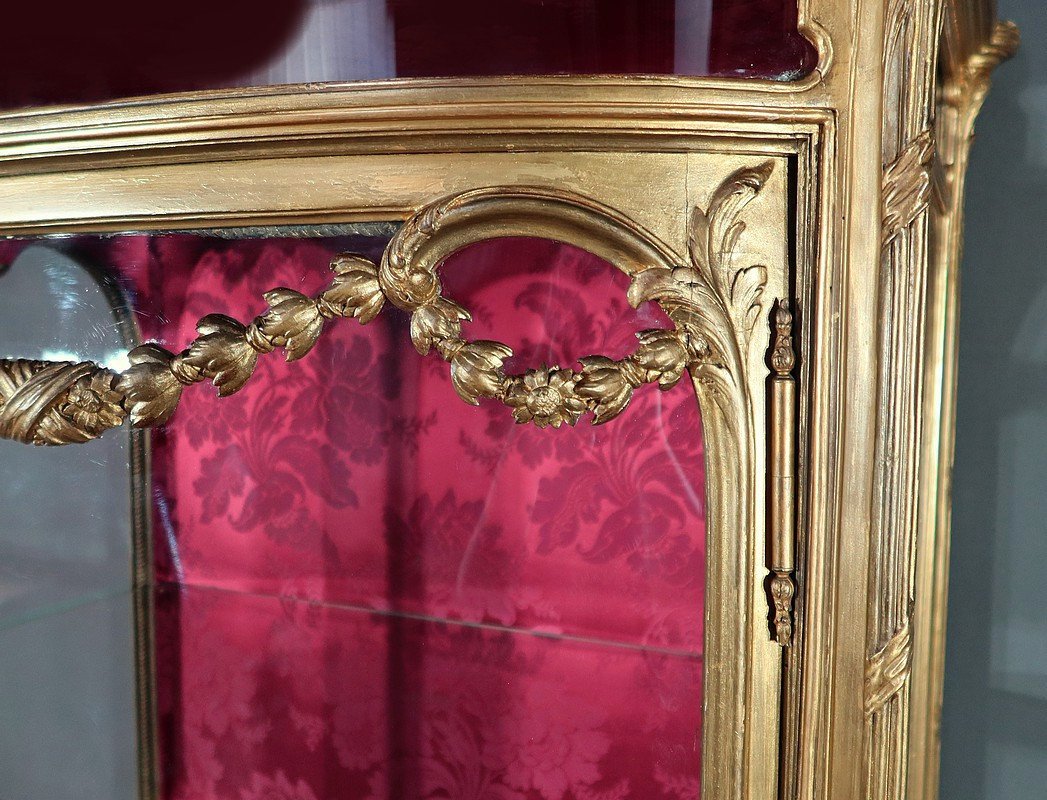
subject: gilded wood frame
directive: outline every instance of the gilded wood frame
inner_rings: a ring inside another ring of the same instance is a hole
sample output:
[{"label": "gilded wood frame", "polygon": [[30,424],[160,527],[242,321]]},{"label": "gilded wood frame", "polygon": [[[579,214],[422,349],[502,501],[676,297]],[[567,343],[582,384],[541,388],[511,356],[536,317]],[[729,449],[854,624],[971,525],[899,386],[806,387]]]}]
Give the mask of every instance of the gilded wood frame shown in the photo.
[{"label": "gilded wood frame", "polygon": [[[777,782],[781,651],[770,634],[766,611],[765,484],[757,478],[766,471],[766,360],[771,341],[771,298],[791,295],[791,259],[801,263],[806,277],[813,252],[790,256],[790,242],[795,240],[790,204],[805,218],[814,193],[788,197],[799,186],[807,186],[823,128],[804,119],[789,126],[770,126],[758,136],[746,136],[737,154],[726,148],[717,122],[698,120],[694,130],[682,129],[670,139],[652,138],[646,130],[616,137],[614,152],[586,153],[589,135],[576,139],[578,151],[561,139],[551,150],[532,146],[532,152],[473,153],[469,158],[439,153],[421,153],[409,177],[384,158],[327,156],[308,170],[299,158],[280,164],[314,185],[335,168],[350,176],[394,176],[406,189],[394,212],[374,210],[370,189],[340,187],[339,208],[324,212],[324,220],[406,217],[420,209],[412,205],[423,198],[465,191],[490,180],[507,187],[538,182],[546,170],[564,170],[548,190],[575,192],[599,199],[623,216],[615,236],[601,219],[578,221],[565,216],[565,208],[546,202],[529,211],[523,223],[508,211],[457,230],[440,253],[491,235],[519,234],[544,235],[575,242],[611,259],[628,272],[641,266],[667,271],[688,261],[688,219],[694,206],[708,206],[719,186],[740,168],[768,165],[766,183],[743,218],[747,226],[738,243],[746,250],[745,265],[754,259],[766,268],[766,287],[756,316],[732,329],[730,321],[705,320],[699,307],[680,320],[716,343],[748,335],[757,342],[740,349],[730,373],[735,384],[716,381],[716,372],[691,369],[702,408],[708,466],[707,489],[709,521],[705,678],[705,734],[702,759],[707,797],[773,796]],[[278,184],[265,197],[255,197],[261,208],[239,221],[249,225],[273,219],[264,204],[285,201]],[[205,211],[196,218],[135,223],[133,227],[159,229],[216,221]],[[84,223],[33,226],[35,231],[65,231]],[[661,186],[658,197],[639,189],[653,181]],[[258,164],[249,164],[245,180],[255,181]],[[237,203],[240,194],[231,190],[220,202]],[[623,160],[630,164],[630,180],[619,174]],[[724,737],[722,730],[744,731],[741,737]],[[511,188],[496,190],[495,197],[510,197]],[[167,167],[150,167],[155,176],[164,176]],[[654,264],[642,253],[659,253]],[[296,222],[316,221],[314,217],[295,217]],[[715,152],[708,153],[708,141],[716,141]],[[225,161],[236,172],[244,165]]]},{"label": "gilded wood frame", "polygon": [[[707,798],[764,797],[809,798],[934,796],[935,704],[940,685],[948,495],[940,459],[949,457],[955,278],[965,145],[992,66],[1016,43],[987,0],[800,0],[800,27],[819,51],[819,69],[798,83],[675,78],[551,78],[394,81],[306,90],[294,87],[131,101],[84,109],[34,110],[0,116],[0,233],[10,235],[402,219],[440,195],[491,184],[568,186],[620,210],[682,253],[686,209],[712,187],[680,167],[682,154],[717,154],[720,177],[756,156],[792,163],[790,185],[777,190],[794,205],[790,224],[778,233],[791,244],[791,275],[781,269],[768,291],[795,300],[799,324],[798,600],[796,646],[783,653],[770,644],[755,587],[765,573],[761,548],[763,440],[730,444],[709,403],[703,405],[710,445],[711,542],[738,533],[723,500],[747,497],[745,545],[723,576],[744,572],[754,579],[742,589],[721,578],[710,582],[707,698],[703,789]],[[960,120],[931,129],[939,29],[945,7],[949,22],[945,95]],[[927,222],[936,137],[953,177],[942,184],[940,221]],[[930,283],[928,299],[908,302],[890,275],[904,271]],[[746,379],[753,398],[763,398],[764,369],[753,363]],[[719,638],[729,615],[740,610],[732,653]],[[899,30],[911,59],[892,65]],[[752,409],[753,430],[763,430],[762,399]],[[925,242],[931,223],[945,232],[937,246]],[[614,171],[615,181],[586,183]]]}]

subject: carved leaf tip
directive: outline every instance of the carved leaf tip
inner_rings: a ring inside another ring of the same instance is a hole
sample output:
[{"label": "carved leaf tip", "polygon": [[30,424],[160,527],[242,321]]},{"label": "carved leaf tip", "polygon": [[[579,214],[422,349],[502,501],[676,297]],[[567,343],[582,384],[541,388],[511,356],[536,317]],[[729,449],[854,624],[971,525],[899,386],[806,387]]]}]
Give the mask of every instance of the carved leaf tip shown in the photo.
[{"label": "carved leaf tip", "polygon": [[743,168],[734,173],[728,180],[737,182],[739,185],[743,185],[755,192],[761,190],[773,172],[774,166],[774,161],[768,160],[759,165],[752,167]]},{"label": "carved leaf tip", "polygon": [[452,357],[450,363],[452,384],[459,397],[471,405],[478,405],[481,398],[500,397],[507,387],[503,367],[504,363],[514,352],[506,345],[494,341],[479,340],[463,344]]},{"label": "carved leaf tip", "polygon": [[627,290],[627,300],[633,308],[637,308],[644,302],[662,300],[683,299],[686,292],[681,283],[675,279],[674,270],[662,267],[653,267],[640,271],[634,275]]},{"label": "carved leaf tip", "polygon": [[467,310],[449,299],[439,297],[430,303],[420,307],[411,315],[410,334],[413,345],[420,354],[425,355],[441,341],[458,339],[461,334],[461,323],[471,321],[471,316]]},{"label": "carved leaf tip", "polygon": [[725,283],[731,254],[745,228],[745,224],[737,219],[738,215],[760,192],[774,170],[774,162],[768,160],[756,166],[740,168],[730,175],[713,193],[707,211],[696,205],[692,212],[688,238],[688,250],[694,267],[703,273],[706,280],[717,286],[722,293],[726,288]]},{"label": "carved leaf tip", "polygon": [[758,265],[738,270],[731,281],[730,300],[731,307],[735,310],[739,326],[747,335],[751,334],[759,316],[761,305],[761,300],[767,281],[767,270],[765,266]]},{"label": "carved leaf tip", "polygon": [[636,365],[629,360],[620,362],[604,356],[589,356],[579,359],[583,369],[576,385],[576,391],[579,396],[589,401],[593,412],[592,425],[600,425],[620,415],[630,404],[634,389],[643,382]]},{"label": "carved leaf tip", "polygon": [[115,380],[114,387],[124,398],[123,403],[133,427],[149,427],[166,423],[172,416],[178,404],[184,384],[180,381],[172,370],[174,354],[155,344],[144,344],[131,350],[128,357],[131,365]]},{"label": "carved leaf tip", "polygon": [[322,330],[325,321],[317,302],[297,291],[286,288],[277,288],[262,295],[271,308],[251,324],[270,347],[282,347],[285,351],[285,360],[289,362],[297,360],[306,355],[315,344]]},{"label": "carved leaf tip", "polygon": [[366,324],[376,318],[384,306],[385,296],[379,283],[377,265],[368,259],[354,254],[340,254],[330,263],[335,275],[330,287],[321,294],[317,301],[320,312],[327,316],[355,317],[361,324]]}]

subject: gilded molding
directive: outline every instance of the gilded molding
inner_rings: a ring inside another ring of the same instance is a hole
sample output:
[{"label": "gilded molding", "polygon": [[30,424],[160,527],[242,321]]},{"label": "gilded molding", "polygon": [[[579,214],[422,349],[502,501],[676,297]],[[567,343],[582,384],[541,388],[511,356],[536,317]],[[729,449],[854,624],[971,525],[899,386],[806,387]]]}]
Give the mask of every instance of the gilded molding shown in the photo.
[{"label": "gilded molding", "polygon": [[[879,652],[899,629],[911,600],[904,574],[912,569],[902,516],[909,490],[900,469],[914,444],[901,423],[912,397],[889,386],[881,375],[909,372],[906,350],[922,340],[905,315],[907,296],[887,284],[893,274],[903,287],[915,276],[904,250],[919,242],[920,232],[890,238],[891,261],[875,276],[870,266],[883,237],[864,222],[880,199],[881,172],[929,122],[916,113],[900,124],[895,113],[908,103],[922,109],[924,89],[932,95],[937,59],[919,34],[935,35],[924,14],[936,1],[890,0],[885,3],[800,0],[800,28],[809,35],[823,27],[818,72],[803,84],[719,79],[575,77],[422,81],[232,91],[216,95],[152,99],[99,108],[7,113],[0,122],[0,152],[5,234],[117,231],[245,225],[287,225],[404,218],[432,197],[487,183],[537,182],[571,186],[626,210],[684,252],[677,221],[672,233],[658,227],[646,210],[686,209],[681,194],[704,204],[710,153],[735,165],[759,152],[770,159],[803,144],[789,202],[797,201],[796,226],[779,230],[796,237],[795,287],[810,324],[804,324],[805,388],[800,422],[804,564],[803,637],[785,654],[757,638],[764,621],[752,614],[755,539],[764,531],[762,414],[738,413],[748,391],[761,399],[763,373],[741,371],[743,385],[734,385],[730,354],[690,370],[702,405],[708,464],[709,586],[705,639],[702,796],[715,797],[850,798],[898,798],[904,794],[904,749],[916,749],[905,728],[916,713],[916,692],[904,686],[866,718],[865,742],[855,743],[865,697],[861,676],[868,653]],[[956,51],[962,121],[973,119],[973,83],[982,83],[1001,31],[979,52],[996,12],[987,0],[959,0],[969,31]],[[923,76],[905,75],[885,92],[877,69],[890,62],[895,71],[927,69]],[[912,632],[917,658],[928,649],[919,637],[927,607],[919,598]],[[588,161],[613,154],[620,173],[595,170]],[[903,51],[893,62],[882,52],[886,30]],[[889,294],[900,308],[879,313],[877,297]],[[897,439],[883,442],[872,434],[884,421]],[[351,279],[366,294],[367,268]],[[181,370],[172,378],[179,392],[190,375]],[[634,190],[641,172],[652,196]],[[778,684],[783,686],[780,712],[773,701]],[[969,76],[958,74],[971,52]],[[658,166],[671,161],[669,181]],[[916,570],[929,563],[921,549]],[[687,259],[664,264],[670,273]]]},{"label": "gilded molding", "polygon": [[884,20],[896,32],[885,41],[882,91],[883,114],[880,133],[882,227],[877,299],[876,386],[875,458],[873,464],[864,653],[867,660],[863,700],[864,709],[862,798],[881,800],[903,797],[907,779],[905,762],[897,750],[908,735],[911,704],[908,683],[911,672],[910,622],[914,597],[912,581],[918,545],[917,536],[919,483],[917,473],[921,426],[918,403],[922,393],[921,372],[928,256],[931,243],[928,233],[935,141],[933,132],[943,1],[910,2],[896,6],[905,18]]},{"label": "gilded molding", "polygon": [[912,662],[911,624],[907,621],[890,639],[885,646],[876,652],[867,662],[865,672],[865,713],[867,717],[881,711],[908,681]]},{"label": "gilded molding", "polygon": [[885,166],[882,187],[882,244],[885,248],[901,231],[910,225],[927,208],[930,197],[931,183],[931,163],[934,153],[934,138],[930,129],[922,132],[905,147],[895,159]]},{"label": "gilded molding", "polygon": [[[129,418],[134,428],[161,425],[171,419],[186,386],[209,380],[222,398],[241,389],[253,374],[259,356],[281,348],[288,363],[308,354],[330,318],[354,318],[364,325],[377,317],[387,301],[411,314],[410,337],[422,356],[434,349],[450,366],[453,388],[464,401],[476,406],[483,399],[498,399],[510,408],[517,423],[533,422],[538,427],[573,425],[588,412],[596,425],[617,417],[629,405],[634,390],[647,383],[671,389],[690,368],[699,382],[739,400],[742,357],[760,313],[767,268],[760,265],[733,267],[734,250],[746,224],[737,218],[769,178],[773,163],[736,170],[713,191],[708,208],[694,208],[688,233],[690,264],[685,266],[651,236],[611,210],[582,197],[554,190],[497,187],[464,192],[428,205],[410,217],[391,240],[378,266],[362,256],[342,254],[332,260],[333,280],[316,298],[282,287],[263,294],[269,308],[247,325],[221,314],[206,315],[197,325],[198,338],[177,355],[151,342],[129,352],[130,368],[118,375],[92,364],[54,365],[41,362],[0,361],[5,383],[0,389],[0,436],[38,444],[64,444],[86,441]],[[648,301],[659,301],[677,328],[639,331],[637,349],[621,361],[594,354],[580,359],[580,371],[545,365],[509,376],[502,367],[513,351],[501,342],[463,340],[461,326],[472,318],[467,310],[442,295],[437,267],[447,255],[470,242],[504,230],[504,220],[516,218],[520,226],[544,225],[563,240],[582,239],[626,259],[633,278],[627,297],[634,307]]]}]

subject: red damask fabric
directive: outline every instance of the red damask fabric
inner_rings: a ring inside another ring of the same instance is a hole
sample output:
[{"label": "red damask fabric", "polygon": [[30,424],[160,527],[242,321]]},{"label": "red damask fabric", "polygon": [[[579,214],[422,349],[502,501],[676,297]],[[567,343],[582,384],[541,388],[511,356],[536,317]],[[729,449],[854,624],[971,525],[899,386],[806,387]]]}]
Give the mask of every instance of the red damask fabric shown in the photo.
[{"label": "red damask fabric", "polygon": [[[374,323],[332,322],[312,353],[290,366],[274,354],[260,360],[254,379],[238,394],[219,401],[204,387],[189,388],[172,423],[154,436],[161,764],[165,799],[303,800],[453,798],[457,800],[679,800],[699,797],[702,642],[705,546],[702,436],[696,402],[686,379],[668,393],[644,386],[623,416],[604,426],[540,430],[516,424],[497,402],[471,408],[456,397],[439,356],[420,357],[409,344],[407,316],[388,308]],[[589,253],[548,241],[505,238],[476,245],[450,259],[442,270],[447,294],[474,312],[466,336],[502,340],[515,348],[514,370],[545,363],[567,365],[592,352],[619,358],[632,349],[635,331],[670,324],[650,303],[635,312],[624,302],[627,277]],[[83,246],[118,270],[134,296],[143,332],[179,349],[192,339],[198,318],[216,311],[247,321],[260,311],[262,291],[281,285],[312,293],[327,283],[329,257],[340,248],[379,255],[384,239],[233,241],[172,236],[124,237]]]}]

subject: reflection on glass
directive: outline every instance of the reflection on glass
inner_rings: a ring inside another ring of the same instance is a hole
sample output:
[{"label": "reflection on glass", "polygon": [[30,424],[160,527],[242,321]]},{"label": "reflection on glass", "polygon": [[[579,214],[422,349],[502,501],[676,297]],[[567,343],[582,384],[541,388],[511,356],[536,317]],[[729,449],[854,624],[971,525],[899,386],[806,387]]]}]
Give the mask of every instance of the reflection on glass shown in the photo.
[{"label": "reflection on glass", "polygon": [[70,5],[57,15],[47,4],[18,3],[4,14],[8,31],[48,31],[45,42],[28,35],[11,35],[0,52],[0,107],[91,101],[193,89],[327,81],[353,81],[400,77],[433,77],[538,74],[642,74],[721,75],[794,80],[814,68],[813,50],[797,31],[797,0],[422,0],[287,0],[267,5],[263,14],[252,0],[194,0],[148,4],[119,0],[107,3]]},{"label": "reflection on glass", "polygon": [[[290,365],[265,356],[245,389],[219,401],[205,385],[188,389],[172,422],[154,435],[160,769],[165,800],[211,797],[372,798],[696,798],[699,793],[705,549],[703,451],[695,396],[686,379],[667,393],[645,386],[622,416],[602,427],[543,429],[517,424],[498,402],[469,407],[454,394],[445,362],[413,351],[406,316],[389,307],[372,324],[332,321],[309,356]],[[628,307],[625,275],[589,253],[547,240],[504,239],[481,243],[456,254],[441,268],[447,295],[474,312],[466,337],[502,339],[515,349],[512,372],[549,363],[566,367],[592,352],[620,359],[635,347],[635,331],[669,325],[656,306]],[[133,297],[142,333],[177,351],[194,337],[197,319],[215,311],[248,321],[262,309],[262,292],[279,285],[314,294],[328,282],[331,255],[348,249],[377,259],[389,237],[222,239],[174,235],[73,240],[67,248],[116,269]]]},{"label": "reflection on glass", "polygon": [[[7,441],[0,442],[0,721],[0,796],[6,800],[115,800],[136,796],[133,633],[131,589],[131,546],[129,440],[125,431],[116,431],[102,440],[70,448],[33,448]],[[49,247],[35,246],[25,249],[0,278],[0,349],[2,355],[62,360],[120,361],[127,344],[117,327],[110,299],[96,280],[79,263]]]}]

